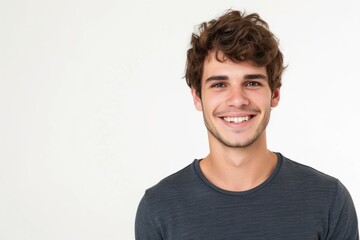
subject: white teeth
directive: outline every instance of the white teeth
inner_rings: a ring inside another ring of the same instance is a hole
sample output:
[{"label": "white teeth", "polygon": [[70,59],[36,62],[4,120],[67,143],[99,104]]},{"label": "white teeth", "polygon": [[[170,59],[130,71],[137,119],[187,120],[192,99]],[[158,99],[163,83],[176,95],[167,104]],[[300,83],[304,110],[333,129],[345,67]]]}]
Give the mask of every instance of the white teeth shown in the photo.
[{"label": "white teeth", "polygon": [[250,118],[250,116],[245,116],[243,117],[224,117],[223,119],[228,122],[240,123],[246,121],[248,121]]}]

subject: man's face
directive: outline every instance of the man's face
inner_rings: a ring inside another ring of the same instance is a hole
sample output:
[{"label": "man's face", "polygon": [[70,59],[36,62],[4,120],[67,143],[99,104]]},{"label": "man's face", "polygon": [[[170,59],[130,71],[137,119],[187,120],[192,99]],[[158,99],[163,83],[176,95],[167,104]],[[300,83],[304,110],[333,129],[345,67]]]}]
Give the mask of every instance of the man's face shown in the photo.
[{"label": "man's face", "polygon": [[277,106],[279,99],[279,89],[275,89],[272,94],[269,86],[267,73],[265,67],[258,67],[253,65],[248,61],[244,61],[237,63],[227,60],[223,62],[217,61],[213,52],[205,59],[202,79],[201,100],[196,94],[195,89],[192,89],[193,96],[196,108],[203,112],[204,121],[208,131],[210,141],[215,140],[228,147],[247,147],[257,141],[260,137],[265,136],[265,130],[269,120],[271,108]]}]

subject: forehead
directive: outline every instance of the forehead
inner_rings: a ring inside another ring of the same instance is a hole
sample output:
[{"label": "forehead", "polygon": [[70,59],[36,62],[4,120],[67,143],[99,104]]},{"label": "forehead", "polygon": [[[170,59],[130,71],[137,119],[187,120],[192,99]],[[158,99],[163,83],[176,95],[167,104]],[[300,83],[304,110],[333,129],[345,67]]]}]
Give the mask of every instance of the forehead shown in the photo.
[{"label": "forehead", "polygon": [[238,62],[234,62],[226,58],[222,52],[218,52],[218,55],[213,51],[208,54],[209,55],[205,58],[203,71],[202,82],[209,77],[216,75],[225,75],[230,78],[234,77],[238,78],[242,78],[247,75],[252,74],[262,74],[268,78],[267,71],[265,66],[260,67],[255,65],[250,61],[246,60]]}]

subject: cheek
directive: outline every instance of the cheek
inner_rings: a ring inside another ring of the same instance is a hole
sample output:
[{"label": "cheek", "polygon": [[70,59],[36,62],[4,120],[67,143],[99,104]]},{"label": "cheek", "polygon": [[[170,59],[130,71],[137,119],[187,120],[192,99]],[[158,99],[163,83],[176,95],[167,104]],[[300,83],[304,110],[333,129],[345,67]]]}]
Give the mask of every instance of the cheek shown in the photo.
[{"label": "cheek", "polygon": [[271,93],[272,92],[265,92],[267,93],[263,93],[263,94],[262,100],[259,101],[261,101],[263,106],[270,107],[272,107],[274,103],[274,99]]},{"label": "cheek", "polygon": [[214,101],[216,101],[220,98],[219,95],[209,91],[203,91],[202,95],[202,99],[203,105],[212,105]]},{"label": "cheek", "polygon": [[273,99],[272,98],[271,94],[267,92],[261,91],[257,92],[253,92],[247,96],[250,101],[250,105],[257,105],[260,107],[270,107],[272,104]]}]

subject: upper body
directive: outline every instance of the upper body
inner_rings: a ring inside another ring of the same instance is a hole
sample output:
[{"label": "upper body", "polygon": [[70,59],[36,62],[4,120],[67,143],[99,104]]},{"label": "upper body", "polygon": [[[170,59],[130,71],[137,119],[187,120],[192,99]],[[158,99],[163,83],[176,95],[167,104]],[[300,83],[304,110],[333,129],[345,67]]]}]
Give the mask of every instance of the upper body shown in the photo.
[{"label": "upper body", "polygon": [[[195,174],[191,174],[190,167],[174,175],[147,192],[139,207],[136,223],[137,240],[150,239],[241,239],[264,239],[358,239],[356,214],[347,191],[338,181],[281,158],[267,148],[266,130],[272,110],[280,101],[281,76],[284,69],[283,56],[279,48],[277,40],[269,30],[267,23],[256,14],[246,15],[233,9],[217,19],[201,24],[198,33],[192,35],[190,48],[187,53],[187,61],[185,78],[190,88],[196,109],[202,112],[208,135],[209,153],[205,158],[195,164],[203,180],[215,188],[225,192],[257,192],[241,198],[217,194],[200,184]],[[255,191],[270,180],[274,181],[261,191]],[[352,230],[346,230],[347,223],[351,224]],[[304,227],[300,230],[294,227],[298,224]],[[280,235],[276,235],[271,229],[277,229]],[[277,170],[280,174],[275,178]]]},{"label": "upper body", "polygon": [[245,191],[229,191],[221,189],[207,180],[200,168],[200,161],[196,160],[187,167],[163,180],[155,186],[147,190],[139,206],[136,221],[136,239],[157,240],[183,240],[200,239],[213,240],[262,239],[281,240],[285,239],[314,240],[323,239],[354,240],[359,239],[357,229],[358,225],[353,203],[347,190],[338,180],[313,169],[290,160],[278,153],[277,165],[271,176],[264,182],[255,188]]}]

